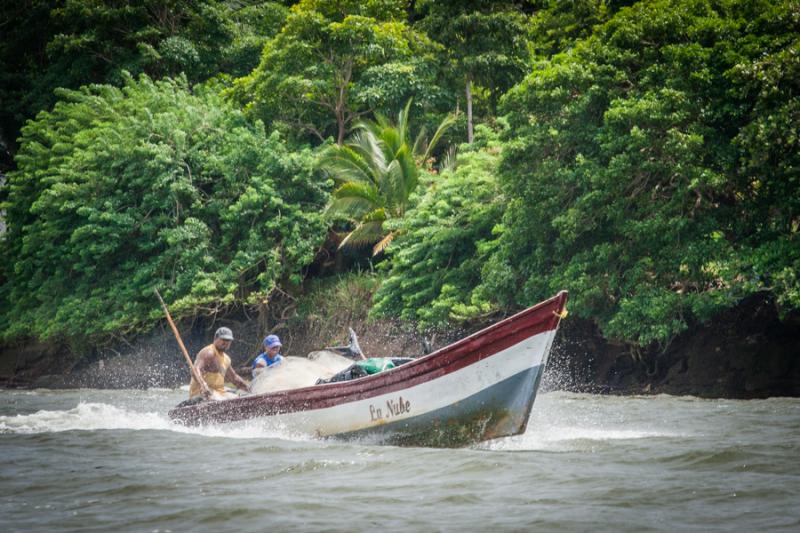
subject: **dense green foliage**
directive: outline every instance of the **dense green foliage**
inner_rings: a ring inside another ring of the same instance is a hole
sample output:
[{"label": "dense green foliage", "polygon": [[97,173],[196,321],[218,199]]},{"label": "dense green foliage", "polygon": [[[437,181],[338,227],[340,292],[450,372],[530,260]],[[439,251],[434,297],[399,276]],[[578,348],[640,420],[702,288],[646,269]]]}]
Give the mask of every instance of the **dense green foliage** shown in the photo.
[{"label": "dense green foliage", "polygon": [[368,318],[369,306],[364,303],[369,302],[380,283],[378,276],[362,271],[355,271],[333,276],[311,279],[307,283],[303,295],[296,300],[296,313],[287,320],[288,330],[293,333],[299,333],[310,350],[348,344],[348,328],[353,328],[359,333],[364,332]]},{"label": "dense green foliage", "polygon": [[[797,105],[798,11],[788,2],[754,2],[664,1],[640,3],[619,13],[569,53],[554,57],[507,95],[503,106],[512,124],[502,175],[509,203],[497,251],[484,267],[482,293],[502,307],[530,304],[563,288],[570,288],[576,313],[599,322],[608,336],[641,344],[659,343],[662,348],[691,322],[705,319],[754,290],[772,289],[785,304],[798,307],[796,273],[800,264],[798,229]],[[768,124],[779,125],[779,149],[762,137]]]},{"label": "dense green foliage", "polygon": [[0,139],[12,145],[22,123],[55,102],[54,88],[75,88],[88,83],[121,83],[125,71],[135,74],[146,73],[154,77],[184,73],[191,82],[198,82],[221,73],[239,76],[247,73],[257,65],[263,42],[279,30],[288,9],[275,2],[254,3],[213,0],[157,0],[98,2],[79,0],[52,1],[29,0],[7,3],[0,12],[2,32],[0,40]]},{"label": "dense green foliage", "polygon": [[[696,1],[644,2],[620,11],[585,39],[570,42],[569,51],[542,62],[504,98],[502,109],[509,121],[499,175],[503,191],[502,223],[493,227],[496,237],[489,239],[487,221],[472,219],[455,230],[442,227],[441,217],[458,213],[466,218],[475,205],[496,215],[499,208],[490,197],[465,209],[461,198],[451,198],[438,182],[430,197],[406,218],[413,230],[394,249],[390,276],[378,295],[376,311],[431,322],[530,305],[565,288],[571,291],[574,312],[597,322],[609,338],[665,348],[676,334],[757,290],[771,290],[786,308],[799,308],[797,274],[800,267],[798,145],[798,34],[800,13],[793,2]],[[474,251],[448,256],[441,240],[450,235],[467,234]],[[466,265],[480,263],[480,275]]]},{"label": "dense green foliage", "polygon": [[571,49],[577,41],[589,37],[595,28],[606,21],[621,7],[635,3],[629,0],[547,0],[543,3],[545,8],[535,12],[530,29],[532,41],[531,45],[536,56],[546,58],[558,53]]},{"label": "dense green foliage", "polygon": [[491,249],[492,231],[503,212],[502,194],[496,177],[502,148],[495,133],[479,125],[475,143],[462,146],[455,170],[449,169],[438,175],[428,175],[424,192],[417,199],[417,205],[399,225],[399,239],[387,249],[390,254],[389,271],[375,298],[374,314],[379,315],[396,315],[425,327],[443,326],[453,320],[471,319],[493,310],[487,302],[472,298],[473,289],[480,283],[482,266]]},{"label": "dense green foliage", "polygon": [[434,39],[443,44],[445,51],[445,72],[454,93],[463,92],[464,102],[468,115],[468,139],[471,139],[473,102],[481,103],[482,115],[493,115],[500,97],[524,76],[527,69],[528,49],[528,16],[520,11],[525,2],[484,0],[424,0],[417,3],[416,8],[422,16],[420,24]]},{"label": "dense green foliage", "polygon": [[[263,304],[277,285],[298,283],[315,254],[341,269],[330,230],[355,229],[344,243],[377,243],[384,280],[375,297],[375,314],[397,316],[426,327],[508,313],[569,288],[573,313],[597,322],[606,337],[662,351],[678,333],[759,291],[769,291],[784,310],[800,309],[800,4],[795,0],[634,0],[442,1],[368,0],[103,2],[32,0],[11,5],[0,22],[0,152],[13,144],[24,120],[39,116],[23,129],[15,170],[0,194],[9,229],[2,242],[0,329],[4,338],[115,333],[144,324],[156,315],[151,289],[159,285],[179,313],[189,315],[235,305]],[[457,125],[441,135],[438,154],[413,141],[424,127],[433,130],[455,112]],[[461,144],[455,166],[430,164],[453,144]],[[135,82],[124,71],[152,76]],[[328,272],[331,267],[314,264],[310,272]]]},{"label": "dense green foliage", "polygon": [[145,77],[136,82],[130,78],[122,89],[95,85],[78,91],[61,90],[61,102],[24,127],[17,171],[9,176],[8,223],[2,262],[8,282],[3,287],[2,328],[6,337],[29,334],[43,339],[63,334],[73,337],[125,331],[160,316],[152,289],[158,286],[178,316],[203,310],[211,312],[237,301],[264,301],[279,282],[299,282],[299,269],[310,262],[324,233],[320,212],[327,196],[312,175],[312,155],[308,152],[289,153],[277,134],[267,136],[259,123],[255,126],[213,94],[190,94],[185,80],[153,82]]},{"label": "dense green foliage", "polygon": [[268,124],[311,134],[321,140],[333,135],[338,144],[342,144],[348,130],[358,118],[374,110],[396,110],[412,96],[419,94],[418,100],[421,104],[435,95],[434,77],[436,73],[433,52],[437,49],[425,35],[414,30],[406,23],[403,3],[391,0],[376,0],[365,2],[354,0],[303,0],[293,8],[281,32],[266,44],[259,67],[250,76],[238,80],[235,95],[253,113]]}]

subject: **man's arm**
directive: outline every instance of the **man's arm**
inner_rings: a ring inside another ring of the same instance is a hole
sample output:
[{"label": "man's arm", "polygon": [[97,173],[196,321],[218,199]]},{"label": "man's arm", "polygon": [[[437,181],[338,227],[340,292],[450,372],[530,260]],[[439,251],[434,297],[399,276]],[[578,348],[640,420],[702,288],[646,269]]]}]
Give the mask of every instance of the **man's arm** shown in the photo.
[{"label": "man's arm", "polygon": [[197,355],[194,362],[194,366],[197,374],[201,381],[200,386],[201,390],[208,389],[208,387],[203,378],[203,373],[206,372],[214,371],[214,369],[209,368],[209,356],[211,355],[207,350],[203,349]]},{"label": "man's arm", "polygon": [[236,385],[240,389],[247,391],[249,391],[249,387],[248,383],[241,378],[235,371],[231,365],[227,371],[225,377],[226,381],[230,382]]}]

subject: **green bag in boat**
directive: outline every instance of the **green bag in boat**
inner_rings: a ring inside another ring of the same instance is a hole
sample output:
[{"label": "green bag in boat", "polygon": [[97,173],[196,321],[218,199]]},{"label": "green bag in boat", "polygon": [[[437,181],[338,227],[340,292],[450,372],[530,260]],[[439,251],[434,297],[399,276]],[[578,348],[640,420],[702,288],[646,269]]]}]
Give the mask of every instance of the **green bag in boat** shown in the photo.
[{"label": "green bag in boat", "polygon": [[392,358],[384,358],[377,357],[371,358],[362,361],[358,361],[356,364],[368,374],[370,375],[394,368],[395,366],[391,359]]}]

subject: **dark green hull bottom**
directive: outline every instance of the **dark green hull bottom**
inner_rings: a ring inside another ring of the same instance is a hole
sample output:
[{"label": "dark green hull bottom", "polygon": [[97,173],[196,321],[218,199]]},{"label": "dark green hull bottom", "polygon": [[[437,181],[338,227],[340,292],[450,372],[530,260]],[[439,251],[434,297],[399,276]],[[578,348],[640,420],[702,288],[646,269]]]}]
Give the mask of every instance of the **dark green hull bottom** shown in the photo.
[{"label": "dark green hull bottom", "polygon": [[461,447],[485,440],[524,433],[541,378],[541,366],[521,372],[452,405],[419,416],[358,431],[336,435],[333,439],[356,440],[405,446],[448,447]]}]

